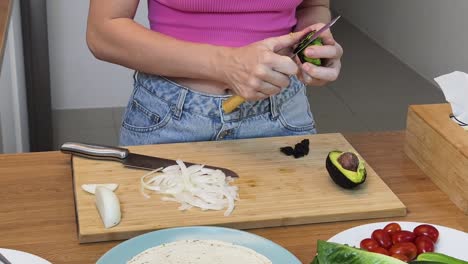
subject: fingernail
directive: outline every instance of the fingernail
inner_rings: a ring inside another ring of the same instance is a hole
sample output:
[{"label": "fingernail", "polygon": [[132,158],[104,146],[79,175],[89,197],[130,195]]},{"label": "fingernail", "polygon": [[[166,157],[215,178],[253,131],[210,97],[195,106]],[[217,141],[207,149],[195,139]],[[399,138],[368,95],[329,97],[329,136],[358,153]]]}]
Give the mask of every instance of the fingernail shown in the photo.
[{"label": "fingernail", "polygon": [[308,63],[304,63],[303,65],[303,69],[306,71],[309,71],[310,69],[310,65]]}]

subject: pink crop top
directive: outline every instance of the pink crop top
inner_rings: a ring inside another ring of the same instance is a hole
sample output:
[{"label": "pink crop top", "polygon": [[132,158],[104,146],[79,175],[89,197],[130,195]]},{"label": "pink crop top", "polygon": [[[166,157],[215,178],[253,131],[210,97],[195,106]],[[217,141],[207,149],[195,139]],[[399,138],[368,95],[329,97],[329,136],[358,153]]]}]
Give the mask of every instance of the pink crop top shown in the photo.
[{"label": "pink crop top", "polygon": [[288,34],[296,24],[296,8],[303,0],[148,0],[148,16],[152,30],[185,41],[235,47],[242,46],[270,37]]}]

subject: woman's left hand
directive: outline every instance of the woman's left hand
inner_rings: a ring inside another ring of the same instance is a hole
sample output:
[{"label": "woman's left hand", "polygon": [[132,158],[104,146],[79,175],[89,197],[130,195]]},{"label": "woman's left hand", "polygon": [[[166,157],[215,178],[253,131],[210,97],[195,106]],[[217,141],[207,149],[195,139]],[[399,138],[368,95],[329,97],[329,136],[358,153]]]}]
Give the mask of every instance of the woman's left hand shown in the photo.
[{"label": "woman's left hand", "polygon": [[[308,86],[323,86],[330,82],[335,81],[339,76],[341,68],[341,58],[343,54],[343,50],[340,44],[335,41],[330,30],[327,30],[319,36],[323,39],[323,46],[311,46],[305,49],[305,56],[312,58],[322,58],[322,66],[317,66],[307,62],[301,64],[300,60],[296,57],[296,63],[298,63],[300,71],[297,76],[302,82]],[[319,24],[315,24],[309,27],[310,31],[317,31],[325,25],[320,23]]]}]

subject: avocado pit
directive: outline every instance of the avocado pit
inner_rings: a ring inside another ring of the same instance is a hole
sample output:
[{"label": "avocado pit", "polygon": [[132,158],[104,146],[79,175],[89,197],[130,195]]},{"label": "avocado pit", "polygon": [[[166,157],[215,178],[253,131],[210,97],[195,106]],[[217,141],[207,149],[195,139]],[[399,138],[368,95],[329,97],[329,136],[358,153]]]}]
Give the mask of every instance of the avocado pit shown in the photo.
[{"label": "avocado pit", "polygon": [[357,171],[359,163],[359,160],[357,156],[353,153],[349,152],[344,152],[346,153],[343,153],[339,156],[338,161],[343,168],[352,171]]}]

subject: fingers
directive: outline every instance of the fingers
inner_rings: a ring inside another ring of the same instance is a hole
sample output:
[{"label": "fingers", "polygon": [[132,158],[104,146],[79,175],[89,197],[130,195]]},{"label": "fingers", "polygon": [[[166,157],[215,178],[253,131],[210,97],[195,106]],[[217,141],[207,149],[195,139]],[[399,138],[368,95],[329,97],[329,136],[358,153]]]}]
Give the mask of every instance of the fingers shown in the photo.
[{"label": "fingers", "polygon": [[307,57],[314,58],[323,58],[328,59],[341,58],[343,54],[343,50],[340,45],[337,42],[335,45],[315,46],[311,46],[307,48],[304,52]]},{"label": "fingers", "polygon": [[293,75],[297,74],[297,73],[299,69],[298,65],[290,58],[286,56],[283,56],[275,55],[274,60],[270,61],[268,64],[273,70],[281,73],[287,76]]},{"label": "fingers", "polygon": [[275,52],[279,51],[283,49],[291,47],[298,43],[301,39],[303,37],[311,30],[307,29],[304,29],[304,30],[297,32],[293,32],[289,34],[277,37],[270,38],[265,40],[266,45],[270,48],[269,49]]},{"label": "fingers", "polygon": [[322,80],[330,82],[337,80],[339,73],[338,66],[337,68],[335,64],[334,66],[336,67],[321,67],[308,63],[304,63],[302,66],[302,70],[313,78]]},{"label": "fingers", "polygon": [[262,57],[260,65],[264,65],[268,67],[269,68],[288,76],[297,74],[298,70],[298,66],[297,65],[290,57],[286,56],[282,56],[270,51],[265,51]]},{"label": "fingers", "polygon": [[264,81],[258,78],[251,78],[248,83],[247,86],[244,86],[242,92],[241,90],[238,94],[244,98],[248,101],[254,101],[263,99],[281,92],[281,87],[277,86],[266,81]]},{"label": "fingers", "polygon": [[248,84],[254,91],[260,92],[267,95],[273,95],[279,93],[281,89],[287,87],[289,84],[289,77],[281,73],[275,71],[266,67],[260,67],[255,70],[254,75],[250,80]]},{"label": "fingers", "polygon": [[328,82],[323,80],[315,79],[313,78],[305,72],[303,71],[302,70],[298,76],[299,80],[308,86],[318,87],[325,86]]},{"label": "fingers", "polygon": [[241,95],[245,100],[249,102],[253,102],[265,99],[269,97],[270,95],[259,92],[253,92],[251,95],[247,96],[243,96]]},{"label": "fingers", "polygon": [[262,77],[257,77],[259,76],[252,77],[244,88],[239,94],[248,101],[252,101],[264,99],[268,97],[280,93],[282,88],[282,85],[287,84],[283,87],[287,87],[289,84],[289,78],[277,72],[270,70],[272,72],[261,73]]},{"label": "fingers", "polygon": [[262,80],[265,82],[270,84],[281,89],[281,88],[285,88],[289,86],[290,78],[289,80],[289,75],[286,75],[277,71],[270,69],[268,69],[266,73],[268,73],[266,75],[262,76]]},{"label": "fingers", "polygon": [[321,67],[308,63],[304,63],[301,67],[301,73],[299,74],[300,78],[306,85],[313,86],[322,86],[330,82],[337,80],[341,69],[341,64],[340,60],[331,60],[326,67]]},{"label": "fingers", "polygon": [[270,95],[259,92],[255,92],[252,96],[248,97],[243,97],[247,100],[246,101],[252,102],[262,100],[268,98]]},{"label": "fingers", "polygon": [[238,93],[237,94],[242,97],[247,101],[256,101],[264,99],[269,97],[270,95],[271,94],[267,94],[261,91],[259,87],[256,88],[252,87],[245,88],[248,88],[243,91]]},{"label": "fingers", "polygon": [[260,93],[264,94],[268,96],[271,96],[279,93],[280,91],[281,93],[281,88],[272,84],[268,82],[262,82],[261,87]]}]

